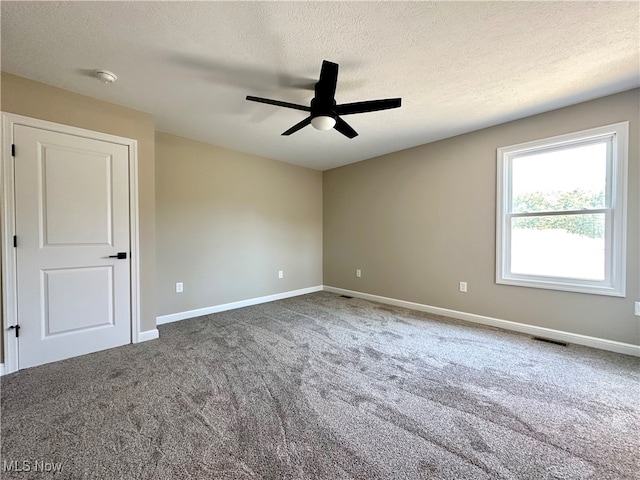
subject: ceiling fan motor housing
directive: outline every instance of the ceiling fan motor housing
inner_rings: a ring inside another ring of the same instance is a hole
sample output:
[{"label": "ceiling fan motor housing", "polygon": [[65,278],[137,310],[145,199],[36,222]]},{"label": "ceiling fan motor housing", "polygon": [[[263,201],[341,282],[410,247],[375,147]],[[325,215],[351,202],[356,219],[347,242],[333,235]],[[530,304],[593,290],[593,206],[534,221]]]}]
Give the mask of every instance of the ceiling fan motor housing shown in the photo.
[{"label": "ceiling fan motor housing", "polygon": [[335,110],[336,102],[332,98],[329,102],[325,99],[317,97],[311,100],[311,110],[310,115],[313,119],[313,117],[323,116],[327,116],[331,117],[335,119],[338,116]]}]

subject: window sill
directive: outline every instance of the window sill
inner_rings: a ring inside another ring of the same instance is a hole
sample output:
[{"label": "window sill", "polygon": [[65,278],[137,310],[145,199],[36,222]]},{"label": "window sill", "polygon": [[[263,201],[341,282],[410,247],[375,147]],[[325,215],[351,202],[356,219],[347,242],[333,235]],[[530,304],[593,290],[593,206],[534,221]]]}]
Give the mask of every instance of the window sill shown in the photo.
[{"label": "window sill", "polygon": [[579,283],[572,283],[570,279],[566,280],[540,279],[517,277],[508,277],[504,276],[495,280],[497,284],[525,287],[563,291],[575,293],[590,294],[620,297],[625,297],[625,289],[624,285],[615,289],[613,286],[598,285]]}]

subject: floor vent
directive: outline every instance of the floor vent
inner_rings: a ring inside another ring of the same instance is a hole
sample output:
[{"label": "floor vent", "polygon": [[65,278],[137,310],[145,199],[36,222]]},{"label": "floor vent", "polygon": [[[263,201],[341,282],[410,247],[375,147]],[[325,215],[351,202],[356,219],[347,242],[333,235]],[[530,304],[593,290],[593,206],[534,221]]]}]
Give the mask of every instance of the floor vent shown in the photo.
[{"label": "floor vent", "polygon": [[557,345],[566,347],[568,344],[565,342],[560,341],[541,337],[534,336],[533,339],[534,340],[549,343]]},{"label": "floor vent", "polygon": [[352,296],[342,295],[340,295],[342,298],[350,299],[354,298]]}]

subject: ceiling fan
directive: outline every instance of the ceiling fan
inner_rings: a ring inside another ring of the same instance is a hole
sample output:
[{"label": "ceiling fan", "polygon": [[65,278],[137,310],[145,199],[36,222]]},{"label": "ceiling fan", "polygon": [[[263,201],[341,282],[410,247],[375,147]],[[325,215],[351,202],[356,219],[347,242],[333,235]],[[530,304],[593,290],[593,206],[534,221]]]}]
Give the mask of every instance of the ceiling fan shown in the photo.
[{"label": "ceiling fan", "polygon": [[396,108],[401,107],[401,98],[382,99],[336,105],[335,95],[338,72],[338,64],[324,60],[322,64],[319,81],[315,85],[315,95],[309,106],[301,105],[275,100],[252,96],[247,96],[246,100],[294,109],[310,112],[309,116],[281,134],[286,136],[290,135],[310,124],[319,130],[327,130],[334,128],[348,138],[353,138],[359,134],[348,124],[340,116]]}]

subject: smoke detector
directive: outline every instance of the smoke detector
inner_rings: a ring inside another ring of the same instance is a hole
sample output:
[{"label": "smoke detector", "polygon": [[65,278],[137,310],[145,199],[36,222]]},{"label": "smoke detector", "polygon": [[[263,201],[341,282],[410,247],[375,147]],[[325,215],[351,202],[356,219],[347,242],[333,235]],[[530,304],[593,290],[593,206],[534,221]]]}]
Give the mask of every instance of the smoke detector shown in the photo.
[{"label": "smoke detector", "polygon": [[106,84],[110,84],[115,82],[117,79],[117,75],[112,72],[105,70],[96,70],[94,73],[97,78],[101,81]]}]

